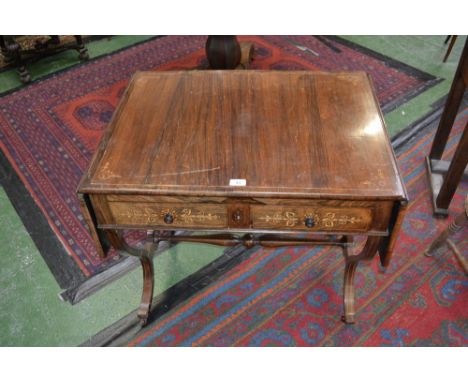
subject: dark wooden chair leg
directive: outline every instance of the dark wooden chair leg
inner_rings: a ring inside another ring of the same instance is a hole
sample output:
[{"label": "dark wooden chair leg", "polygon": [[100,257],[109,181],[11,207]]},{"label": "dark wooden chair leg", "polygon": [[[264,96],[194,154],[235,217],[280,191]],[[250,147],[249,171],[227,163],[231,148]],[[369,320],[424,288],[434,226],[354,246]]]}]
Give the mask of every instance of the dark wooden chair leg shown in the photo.
[{"label": "dark wooden chair leg", "polygon": [[31,77],[23,61],[21,54],[21,48],[19,44],[13,39],[7,39],[6,44],[6,49],[8,52],[8,56],[12,58],[15,62],[17,67],[21,82],[26,83],[24,84],[31,82]]},{"label": "dark wooden chair leg", "polygon": [[[444,57],[443,62],[446,62],[457,39],[457,36],[455,35],[451,36],[448,37],[451,37],[449,46],[447,50],[446,55]],[[447,41],[446,39],[446,41],[445,44]]]},{"label": "dark wooden chair leg", "polygon": [[83,42],[81,35],[76,35],[74,36],[77,43],[77,50],[79,54],[79,59],[84,61],[89,59],[89,54],[87,49]]},{"label": "dark wooden chair leg", "polygon": [[436,204],[438,208],[447,210],[459,183],[464,174],[465,169],[468,163],[468,123],[467,123],[454,155],[447,172],[444,176],[444,180],[436,199]]},{"label": "dark wooden chair leg", "polygon": [[5,39],[3,35],[0,35],[0,51],[4,57],[5,59],[8,55],[8,51],[6,45]]},{"label": "dark wooden chair leg", "polygon": [[355,323],[355,297],[354,280],[355,274],[359,261],[364,260],[371,260],[375,255],[379,247],[381,241],[381,237],[368,237],[365,245],[362,251],[357,255],[353,255],[350,247],[345,246],[343,249],[346,260],[343,285],[344,289],[344,315],[342,319],[345,323],[350,324]]},{"label": "dark wooden chair leg", "polygon": [[441,160],[444,151],[452,129],[458,110],[463,98],[466,89],[468,85],[468,39],[464,46],[460,60],[451,87],[433,142],[429,155],[426,158],[426,164],[429,183],[431,189],[434,214],[442,216],[448,216],[448,208],[458,185],[465,172],[465,170],[468,160],[468,135],[467,131],[468,125],[465,126],[463,133],[453,158],[450,163]]},{"label": "dark wooden chair leg", "polygon": [[0,49],[3,56],[3,58],[6,63],[10,63],[15,61],[15,57],[10,49],[11,42],[11,38],[7,36],[0,35]]},{"label": "dark wooden chair leg", "polygon": [[463,71],[467,64],[468,58],[468,54],[467,41],[463,50],[462,56],[454,77],[443,112],[433,142],[429,156],[429,158],[438,160],[441,159],[449,137],[451,129],[455,120],[459,107],[463,98],[466,86],[463,77]]}]

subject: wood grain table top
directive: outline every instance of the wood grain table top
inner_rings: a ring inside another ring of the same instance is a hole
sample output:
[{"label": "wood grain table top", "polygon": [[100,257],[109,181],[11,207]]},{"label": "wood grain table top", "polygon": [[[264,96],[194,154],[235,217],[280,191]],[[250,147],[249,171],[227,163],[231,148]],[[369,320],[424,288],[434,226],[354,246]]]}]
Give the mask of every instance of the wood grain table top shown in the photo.
[{"label": "wood grain table top", "polygon": [[406,193],[386,131],[384,121],[368,76],[365,72],[330,73],[295,71],[200,71],[140,72],[134,75],[119,105],[88,170],[81,183],[78,191],[89,193],[122,193],[248,197],[292,197],[391,200],[407,200]]}]

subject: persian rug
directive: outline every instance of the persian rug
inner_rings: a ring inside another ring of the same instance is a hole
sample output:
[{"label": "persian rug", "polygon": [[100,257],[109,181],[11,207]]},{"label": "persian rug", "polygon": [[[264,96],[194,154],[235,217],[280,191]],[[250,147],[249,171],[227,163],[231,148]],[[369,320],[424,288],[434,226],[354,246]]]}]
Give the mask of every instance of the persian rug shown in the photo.
[{"label": "persian rug", "polygon": [[[344,268],[344,260],[340,249],[290,247],[273,250],[258,249],[244,262],[233,268],[214,284],[210,285],[154,322],[129,342],[128,346],[468,346],[468,280],[453,254],[446,245],[441,247],[430,257],[425,257],[424,252],[439,233],[446,229],[452,219],[464,210],[464,201],[468,188],[468,182],[461,183],[450,207],[451,219],[433,219],[431,199],[426,177],[424,159],[430,149],[436,124],[422,134],[402,148],[398,160],[411,200],[390,267],[383,273],[376,258],[371,264],[360,264],[356,276],[356,323],[348,326],[340,321],[342,310],[342,283]],[[468,107],[457,118],[454,134],[446,150],[447,157],[454,151],[458,136],[468,120]],[[462,254],[468,256],[468,228],[466,227],[454,237]]]},{"label": "persian rug", "polygon": [[[113,54],[90,61],[58,73],[0,98],[0,145],[2,153],[0,158],[2,183],[25,225],[59,284],[66,291],[63,297],[73,302],[76,297],[76,288],[122,262],[122,255],[114,251],[104,260],[99,258],[84,223],[76,196],[76,188],[100,140],[102,134],[130,78],[138,70],[179,70],[207,68],[204,47],[207,36],[167,36],[149,40]],[[346,71],[361,70],[368,72],[373,78],[377,94],[383,110],[389,111],[441,80],[409,66],[339,38],[303,36],[243,36],[239,39],[254,42],[255,58],[251,69]]]}]

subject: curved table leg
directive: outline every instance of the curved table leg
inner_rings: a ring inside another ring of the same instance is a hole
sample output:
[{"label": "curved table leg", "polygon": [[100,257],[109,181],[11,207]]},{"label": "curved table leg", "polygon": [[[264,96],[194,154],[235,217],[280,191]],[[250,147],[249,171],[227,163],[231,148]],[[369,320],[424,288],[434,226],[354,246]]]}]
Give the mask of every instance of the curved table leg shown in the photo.
[{"label": "curved table leg", "polygon": [[138,257],[142,266],[143,274],[143,287],[141,300],[137,315],[138,315],[142,326],[146,326],[150,312],[153,295],[154,283],[154,273],[152,257],[159,242],[153,242],[153,231],[147,231],[147,241],[143,249],[131,247],[127,243],[123,237],[122,232],[115,230],[108,230],[106,233],[109,240],[114,247],[119,250],[125,251],[127,254]]},{"label": "curved table leg", "polygon": [[[357,255],[352,255],[352,248],[348,246],[343,247],[344,254],[346,259],[346,263],[344,275],[344,282],[343,284],[344,290],[343,294],[344,298],[344,315],[342,319],[345,323],[350,324],[355,322],[355,306],[354,302],[355,298],[354,279],[357,266],[360,260],[371,260],[375,255],[378,249],[382,237],[368,237],[365,245],[362,251]],[[344,237],[345,242],[351,242],[351,237]]]},{"label": "curved table leg", "polygon": [[153,297],[154,281],[154,272],[152,259],[150,253],[143,255],[139,256],[140,262],[142,266],[143,274],[143,288],[140,305],[137,314],[141,322],[142,326],[146,325],[149,315],[151,309],[151,305]]}]

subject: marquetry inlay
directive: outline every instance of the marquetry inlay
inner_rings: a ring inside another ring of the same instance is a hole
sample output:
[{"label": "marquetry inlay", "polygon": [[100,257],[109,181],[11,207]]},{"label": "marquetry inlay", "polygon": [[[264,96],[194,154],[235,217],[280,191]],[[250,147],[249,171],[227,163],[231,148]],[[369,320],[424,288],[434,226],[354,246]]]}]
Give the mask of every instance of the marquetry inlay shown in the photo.
[{"label": "marquetry inlay", "polygon": [[[259,228],[282,228],[323,230],[339,230],[348,229],[360,231],[366,230],[370,225],[372,218],[371,210],[366,208],[343,208],[311,209],[298,207],[287,209],[283,207],[267,207],[261,206],[253,208],[253,226]],[[304,223],[307,218],[313,218],[313,224],[310,228]]]},{"label": "marquetry inlay", "polygon": [[[184,208],[179,216],[179,217],[183,222],[187,223],[200,222],[213,221],[217,221],[221,219],[220,215],[218,214],[213,214],[209,212],[203,211],[195,212],[195,213],[189,208]],[[164,211],[162,211],[162,214],[165,215]]]},{"label": "marquetry inlay", "polygon": [[283,213],[276,213],[272,215],[266,214],[262,216],[258,217],[258,220],[263,221],[266,223],[280,224],[282,223],[287,227],[292,227],[296,225],[298,223],[299,219],[296,214],[296,213],[289,211],[287,211]]},{"label": "marquetry inlay", "polygon": [[[148,203],[136,203],[112,202],[108,206],[115,220],[115,224],[123,224],[124,221],[129,225],[140,225],[149,226],[147,225],[189,227],[195,225],[199,225],[209,227],[224,227],[226,224],[226,208],[222,206],[212,205],[200,205],[188,207],[178,205],[164,206]],[[171,218],[169,224],[166,218],[169,214]]]},{"label": "marquetry inlay", "polygon": [[344,226],[357,224],[362,223],[362,217],[358,216],[338,215],[335,213],[327,213],[322,217],[321,222],[324,227],[332,228],[338,226]]}]

